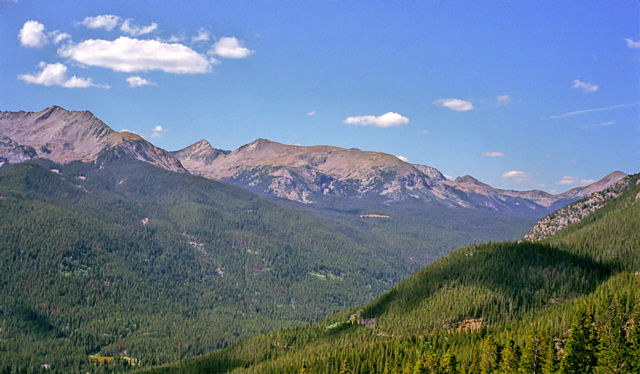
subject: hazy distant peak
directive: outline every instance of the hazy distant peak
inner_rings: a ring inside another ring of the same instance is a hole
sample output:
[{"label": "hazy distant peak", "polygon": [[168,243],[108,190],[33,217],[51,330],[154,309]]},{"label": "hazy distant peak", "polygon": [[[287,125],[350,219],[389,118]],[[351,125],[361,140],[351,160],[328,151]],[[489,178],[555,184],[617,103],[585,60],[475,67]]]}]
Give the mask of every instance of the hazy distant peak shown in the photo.
[{"label": "hazy distant peak", "polygon": [[478,185],[487,186],[486,184],[481,182],[477,179],[469,175],[466,175],[461,177],[457,177],[454,182],[456,183],[460,183],[473,184]]}]

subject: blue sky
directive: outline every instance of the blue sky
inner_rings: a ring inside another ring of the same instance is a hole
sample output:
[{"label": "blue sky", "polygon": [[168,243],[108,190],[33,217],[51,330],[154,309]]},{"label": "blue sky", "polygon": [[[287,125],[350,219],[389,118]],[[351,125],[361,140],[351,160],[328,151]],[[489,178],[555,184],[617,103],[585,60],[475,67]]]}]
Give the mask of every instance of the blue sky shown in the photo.
[{"label": "blue sky", "polygon": [[0,111],[38,111],[55,104],[73,110],[89,110],[115,130],[136,132],[166,150],[178,150],[204,138],[217,148],[235,149],[260,137],[287,144],[315,145],[321,144],[383,152],[404,157],[410,162],[432,166],[451,177],[469,174],[495,187],[520,190],[535,189],[558,192],[596,180],[617,169],[631,174],[639,171],[640,55],[640,6],[637,1],[132,1],[0,1]]}]

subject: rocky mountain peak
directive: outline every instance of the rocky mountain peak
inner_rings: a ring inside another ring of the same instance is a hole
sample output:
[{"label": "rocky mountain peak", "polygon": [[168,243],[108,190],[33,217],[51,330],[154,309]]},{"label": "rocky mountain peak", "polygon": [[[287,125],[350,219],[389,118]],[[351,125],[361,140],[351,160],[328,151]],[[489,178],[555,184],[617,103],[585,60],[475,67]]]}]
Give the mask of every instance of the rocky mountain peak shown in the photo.
[{"label": "rocky mountain peak", "polygon": [[116,132],[95,116],[89,111],[71,111],[58,106],[53,106],[38,112],[0,112],[0,133],[22,146],[28,146],[34,148],[37,157],[46,158],[62,164],[77,160],[85,162],[93,162],[103,153],[113,149],[118,149],[120,154],[126,154],[142,161],[151,163],[170,170],[180,172],[186,172],[178,160],[171,156],[167,152],[156,147],[138,135],[127,132]]}]

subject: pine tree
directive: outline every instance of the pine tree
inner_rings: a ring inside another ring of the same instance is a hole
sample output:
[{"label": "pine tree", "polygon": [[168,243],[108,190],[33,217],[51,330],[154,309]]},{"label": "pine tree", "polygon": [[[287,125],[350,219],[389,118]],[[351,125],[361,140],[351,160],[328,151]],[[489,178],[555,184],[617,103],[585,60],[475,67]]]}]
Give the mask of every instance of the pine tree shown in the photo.
[{"label": "pine tree", "polygon": [[314,374],[308,367],[305,361],[303,359],[301,366],[301,370],[300,368],[299,374]]},{"label": "pine tree", "polygon": [[629,356],[629,360],[631,364],[630,370],[634,373],[640,373],[640,313],[636,313],[631,320],[632,325],[628,335]]},{"label": "pine tree", "polygon": [[630,373],[630,355],[626,334],[625,327],[627,320],[624,309],[625,302],[626,298],[624,297],[620,300],[615,300],[612,295],[606,299],[603,307],[604,311],[602,325],[599,335],[599,342],[597,356],[597,360],[598,364],[596,373],[609,374]]},{"label": "pine tree", "polygon": [[500,345],[499,345],[491,335],[485,341],[483,345],[482,350],[480,362],[480,369],[482,374],[490,374],[497,370],[501,359],[500,353],[501,349]]},{"label": "pine tree", "polygon": [[525,346],[522,350],[520,365],[520,369],[523,373],[540,374],[543,372],[543,366],[545,359],[545,354],[549,348],[553,343],[552,339],[546,331],[541,332],[543,333],[531,335],[526,338]]},{"label": "pine tree", "polygon": [[513,339],[509,339],[509,340],[503,349],[501,355],[500,372],[506,374],[514,374],[518,372],[518,369],[521,355],[520,348]]},{"label": "pine tree", "polygon": [[341,371],[340,369],[339,374],[351,374],[351,372],[348,368],[346,359],[345,361],[344,359],[341,367]]},{"label": "pine tree", "polygon": [[457,374],[458,372],[458,363],[456,355],[452,353],[448,352],[443,356],[441,365],[442,369],[443,374]]},{"label": "pine tree", "polygon": [[555,341],[550,335],[548,338],[546,347],[544,348],[542,360],[542,374],[555,374],[557,371],[559,363],[558,352]]},{"label": "pine tree", "polygon": [[577,314],[575,321],[571,328],[564,350],[565,356],[560,365],[560,374],[589,374],[593,373],[597,363],[596,355],[598,343],[596,331],[594,325],[593,313],[580,310]]}]

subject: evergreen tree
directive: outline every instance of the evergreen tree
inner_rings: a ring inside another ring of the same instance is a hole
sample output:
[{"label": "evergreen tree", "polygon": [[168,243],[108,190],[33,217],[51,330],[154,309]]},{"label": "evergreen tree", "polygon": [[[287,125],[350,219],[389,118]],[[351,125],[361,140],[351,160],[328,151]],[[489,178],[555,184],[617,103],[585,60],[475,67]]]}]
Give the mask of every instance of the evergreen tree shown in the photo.
[{"label": "evergreen tree", "polygon": [[314,374],[308,367],[306,363],[307,362],[303,360],[301,366],[301,370],[300,368],[299,374]]},{"label": "evergreen tree", "polygon": [[500,372],[506,374],[514,374],[518,372],[518,369],[521,355],[520,348],[513,339],[509,339],[509,340],[502,350],[500,368]]},{"label": "evergreen tree", "polygon": [[523,347],[520,364],[520,371],[524,373],[539,374],[543,373],[543,366],[545,358],[545,353],[549,350],[549,345],[553,345],[553,341],[547,332],[543,331],[542,333],[530,335],[526,338],[524,349]]},{"label": "evergreen tree", "polygon": [[458,372],[458,363],[456,355],[450,352],[448,352],[443,356],[441,365],[442,369],[443,374],[457,374]]},{"label": "evergreen tree", "polygon": [[629,354],[630,368],[631,372],[636,373],[640,373],[640,313],[636,313],[631,320],[632,325],[629,331],[628,338]]},{"label": "evergreen tree", "polygon": [[598,343],[596,331],[594,325],[593,314],[582,309],[576,315],[574,324],[572,325],[567,342],[564,348],[565,356],[560,365],[560,374],[593,374],[597,363],[596,355]]},{"label": "evergreen tree", "polygon": [[349,374],[353,373],[348,369],[347,361],[345,360],[344,360],[343,361],[341,368],[339,372],[339,374]]},{"label": "evergreen tree", "polygon": [[597,373],[608,374],[631,373],[630,353],[627,344],[627,340],[625,328],[627,320],[624,309],[626,298],[624,296],[619,300],[615,300],[612,295],[605,299],[601,327],[599,333],[599,342],[597,356]]},{"label": "evergreen tree", "polygon": [[482,350],[480,362],[480,369],[482,374],[490,374],[494,372],[498,369],[501,359],[501,347],[495,340],[491,335],[485,341],[483,345]]}]

